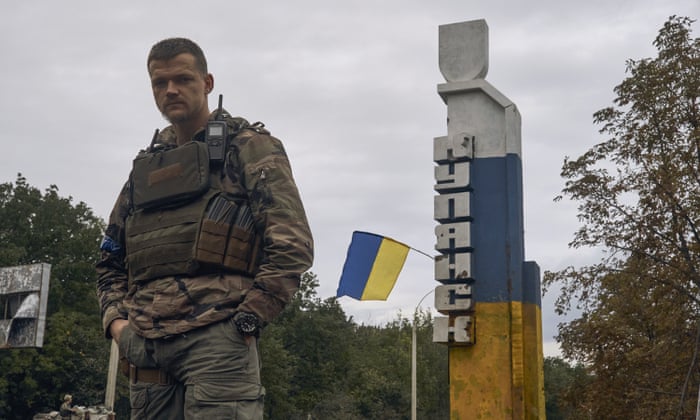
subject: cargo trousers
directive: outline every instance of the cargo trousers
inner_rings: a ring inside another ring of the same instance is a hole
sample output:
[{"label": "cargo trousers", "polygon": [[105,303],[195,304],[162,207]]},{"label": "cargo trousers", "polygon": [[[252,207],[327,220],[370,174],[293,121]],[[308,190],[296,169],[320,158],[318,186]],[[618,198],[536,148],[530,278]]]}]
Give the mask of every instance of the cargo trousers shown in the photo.
[{"label": "cargo trousers", "polygon": [[232,320],[228,319],[186,333],[158,339],[146,339],[138,335],[128,326],[123,330],[119,344],[120,356],[126,358],[130,366],[130,386],[131,418],[140,420],[181,419],[185,420],[202,419],[223,419],[258,420],[263,418],[263,402],[265,391],[261,383],[257,340],[251,337],[249,345],[238,331]]}]

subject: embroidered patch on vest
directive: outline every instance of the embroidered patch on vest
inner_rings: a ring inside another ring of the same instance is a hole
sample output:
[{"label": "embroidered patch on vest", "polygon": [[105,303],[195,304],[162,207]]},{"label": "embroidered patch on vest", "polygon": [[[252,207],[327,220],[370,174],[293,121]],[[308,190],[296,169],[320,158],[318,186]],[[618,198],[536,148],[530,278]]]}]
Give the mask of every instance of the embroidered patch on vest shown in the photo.
[{"label": "embroidered patch on vest", "polygon": [[182,175],[183,169],[182,164],[178,162],[162,168],[152,171],[148,176],[148,185],[152,186],[161,182],[177,178]]}]

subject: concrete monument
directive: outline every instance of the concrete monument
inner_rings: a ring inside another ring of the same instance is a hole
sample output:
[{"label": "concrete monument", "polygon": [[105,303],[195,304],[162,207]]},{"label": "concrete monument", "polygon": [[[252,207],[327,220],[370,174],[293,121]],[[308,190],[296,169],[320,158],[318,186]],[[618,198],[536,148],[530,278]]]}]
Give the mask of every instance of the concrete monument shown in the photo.
[{"label": "concrete monument", "polygon": [[544,418],[543,373],[539,267],[536,263],[524,261],[522,164],[521,155],[521,117],[516,105],[484,79],[488,72],[488,28],[485,20],[477,20],[439,26],[439,65],[446,82],[437,86],[438,93],[447,106],[447,136],[434,138],[435,186],[434,218],[439,224],[436,228],[436,248],[440,253],[435,262],[435,279],[443,284],[435,289],[435,308],[447,316],[435,318],[434,341],[449,345],[450,398],[452,418],[506,418],[519,419]]},{"label": "concrete monument", "polygon": [[0,348],[42,347],[43,341],[49,287],[50,269],[50,264],[36,264],[30,265],[0,268]]}]

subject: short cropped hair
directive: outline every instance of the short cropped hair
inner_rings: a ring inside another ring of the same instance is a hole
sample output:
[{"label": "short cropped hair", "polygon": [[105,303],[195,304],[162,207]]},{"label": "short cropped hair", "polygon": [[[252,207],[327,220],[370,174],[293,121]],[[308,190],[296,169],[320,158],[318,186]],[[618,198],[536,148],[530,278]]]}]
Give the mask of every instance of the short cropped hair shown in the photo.
[{"label": "short cropped hair", "polygon": [[188,53],[194,56],[196,68],[204,75],[208,74],[207,62],[204,54],[201,48],[194,42],[186,38],[167,38],[153,45],[148,56],[147,63],[147,68],[153,60],[169,60],[183,53]]}]

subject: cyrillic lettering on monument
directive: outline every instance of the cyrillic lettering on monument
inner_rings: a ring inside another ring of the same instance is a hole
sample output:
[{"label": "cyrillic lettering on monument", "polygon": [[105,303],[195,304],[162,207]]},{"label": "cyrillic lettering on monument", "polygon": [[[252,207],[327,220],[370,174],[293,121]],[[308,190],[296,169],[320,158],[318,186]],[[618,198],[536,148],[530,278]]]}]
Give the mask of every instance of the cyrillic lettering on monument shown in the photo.
[{"label": "cyrillic lettering on monument", "polygon": [[435,227],[436,239],[435,249],[440,253],[435,259],[435,279],[444,284],[435,288],[435,308],[449,317],[435,319],[433,342],[468,344],[474,344],[474,333],[472,289],[472,258],[471,227],[472,219],[470,209],[471,181],[471,161],[474,155],[474,137],[466,133],[461,134],[449,137],[438,137],[434,139],[435,184],[434,189],[439,194],[434,197],[434,219],[441,224]]}]

